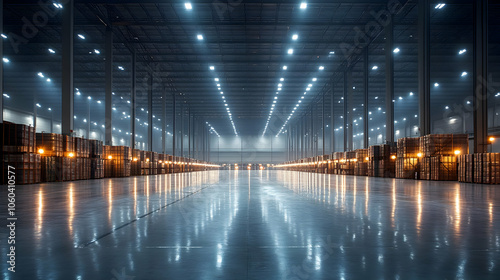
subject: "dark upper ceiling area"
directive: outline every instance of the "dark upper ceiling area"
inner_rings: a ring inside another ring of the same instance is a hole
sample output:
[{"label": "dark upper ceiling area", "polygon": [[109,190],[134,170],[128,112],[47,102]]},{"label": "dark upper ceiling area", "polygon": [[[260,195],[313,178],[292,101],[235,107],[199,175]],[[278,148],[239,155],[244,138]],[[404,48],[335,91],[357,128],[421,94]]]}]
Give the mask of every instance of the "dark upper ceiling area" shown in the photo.
[{"label": "dark upper ceiling area", "polygon": [[[377,13],[391,9],[390,3],[399,2],[377,0],[307,1],[307,9],[300,9],[301,1],[269,1],[265,0],[237,1],[210,0],[190,1],[193,9],[187,10],[185,1],[75,0],[75,88],[95,99],[104,99],[104,51],[106,26],[112,26],[114,37],[114,92],[125,99],[115,98],[113,106],[120,112],[129,112],[127,105],[131,90],[131,59],[133,50],[137,53],[138,109],[147,105],[147,78],[152,71],[155,80],[153,113],[160,115],[163,94],[177,96],[194,115],[212,123],[220,134],[234,135],[231,118],[239,134],[262,135],[273,104],[275,104],[268,133],[275,135],[291,113],[295,111],[290,123],[311,104],[320,100],[325,92],[329,101],[332,86],[336,94],[343,93],[343,73],[347,70],[353,72],[353,85],[362,88],[363,82],[363,54],[353,51],[360,38],[359,32],[376,19]],[[26,0],[4,0],[4,33],[10,37],[4,41],[4,55],[10,59],[10,65],[6,67],[5,89],[20,100],[36,99],[56,108],[60,102],[61,64],[61,16],[49,0],[45,6]],[[472,90],[460,84],[460,73],[472,70],[472,0],[431,1],[432,75],[443,85],[436,94],[435,104],[443,105],[458,93],[466,95]],[[417,1],[400,1],[401,6],[391,19],[394,23],[394,43],[401,51],[395,59],[395,96],[407,96],[408,92],[418,93],[417,76],[418,37],[417,26]],[[385,33],[380,29],[366,37],[369,42],[370,96],[385,96]],[[54,14],[35,30],[25,30],[26,19],[32,23],[33,15],[50,7]],[[499,31],[499,5],[491,3],[490,34]],[[492,68],[498,69],[499,36],[491,36]],[[418,102],[414,99],[398,104],[396,110],[417,114]],[[23,34],[23,30],[34,34],[17,48],[12,43],[16,34]],[[353,107],[364,106],[363,95],[359,92],[353,95]],[[41,83],[36,76],[40,72],[51,78],[52,86]],[[370,104],[368,109],[386,105],[381,97]],[[468,57],[456,56],[460,49],[470,49]],[[343,105],[335,99],[335,112],[341,112]],[[294,110],[300,97],[307,91],[300,107]],[[446,3],[445,9],[435,9],[434,5]],[[85,39],[78,38],[78,34],[84,35]]]}]

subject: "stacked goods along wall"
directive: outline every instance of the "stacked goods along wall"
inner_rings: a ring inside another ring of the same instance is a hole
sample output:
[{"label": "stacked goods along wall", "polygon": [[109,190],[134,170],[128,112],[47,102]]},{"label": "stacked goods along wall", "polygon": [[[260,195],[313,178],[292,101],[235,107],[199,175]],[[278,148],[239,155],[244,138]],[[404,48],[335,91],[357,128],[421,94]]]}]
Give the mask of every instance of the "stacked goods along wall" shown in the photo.
[{"label": "stacked goods along wall", "polygon": [[132,156],[132,150],[130,147],[122,146],[104,146],[104,167],[105,177],[126,177],[130,176]]},{"label": "stacked goods along wall", "polygon": [[[19,185],[39,183],[41,179],[40,177],[41,169],[40,160],[40,155],[35,154],[36,150],[36,139],[35,128],[29,126],[16,124],[7,122],[0,123],[0,141],[2,152],[2,156],[1,167],[2,175],[0,176],[2,183],[6,185],[10,182]],[[16,180],[8,180],[12,178]]]},{"label": "stacked goods along wall", "polygon": [[52,133],[36,133],[36,144],[39,149],[38,151],[45,156],[56,157],[61,157],[64,155],[63,150],[63,136],[58,134]]},{"label": "stacked goods along wall", "polygon": [[39,154],[29,153],[4,153],[3,156],[3,176],[4,176],[2,184],[8,184],[10,180],[11,182],[15,182],[15,185],[20,185],[33,184],[41,182],[41,158]]},{"label": "stacked goods along wall", "polygon": [[356,159],[356,152],[354,151],[348,151],[350,152],[345,152],[342,160],[340,160],[340,164],[341,174],[346,175],[354,175],[354,170]]},{"label": "stacked goods along wall", "polygon": [[396,178],[405,179],[418,179],[418,174],[420,170],[420,158],[424,157],[420,149],[420,138],[409,138],[402,138],[398,139],[397,151],[396,168]]},{"label": "stacked goods along wall", "polygon": [[465,155],[460,155],[458,158],[458,182],[474,183],[474,154],[467,154]]},{"label": "stacked goods along wall", "polygon": [[474,172],[473,176],[474,180],[474,183],[489,184],[500,184],[500,153],[482,153],[480,154],[474,154]]},{"label": "stacked goods along wall", "polygon": [[[458,181],[458,162],[457,157],[461,154],[468,154],[469,149],[468,144],[468,134],[442,134],[440,135],[427,135],[420,138],[420,149],[423,154],[424,158],[421,165],[420,179],[429,180],[453,180],[454,177]],[[436,171],[436,175],[432,173]]]},{"label": "stacked goods along wall", "polygon": [[330,160],[330,155],[324,155],[319,157],[320,158],[320,162],[318,170],[319,173],[323,173],[327,174],[328,173],[328,169]]},{"label": "stacked goods along wall", "polygon": [[418,179],[418,175],[420,163],[420,158],[397,158],[396,161],[396,178],[403,179]]},{"label": "stacked goods along wall", "polygon": [[151,152],[150,167],[150,173],[151,175],[155,175],[158,174],[158,153],[154,152]]},{"label": "stacked goods along wall", "polygon": [[131,171],[131,175],[134,176],[142,175],[142,164],[144,156],[144,151],[142,151],[138,149],[133,149],[132,154]]},{"label": "stacked goods along wall", "polygon": [[91,179],[95,179],[104,178],[104,170],[103,147],[103,143],[102,141],[94,140],[89,140],[90,148],[90,177]]},{"label": "stacked goods along wall", "polygon": [[373,177],[381,177],[379,173],[379,162],[381,158],[380,153],[380,146],[376,145],[369,147],[369,151],[368,172],[368,176]]},{"label": "stacked goods along wall", "polygon": [[469,150],[468,143],[468,134],[441,134],[439,135],[428,135],[420,137],[420,148],[425,157],[430,157],[444,155],[444,156],[455,155],[457,151],[459,154],[468,154]]},{"label": "stacked goods along wall", "polygon": [[431,180],[438,181],[457,181],[458,177],[457,166],[458,168],[457,160],[457,156],[436,156],[430,158],[431,162]]},{"label": "stacked goods along wall", "polygon": [[354,175],[361,176],[366,176],[368,175],[368,171],[369,153],[368,149],[359,149],[355,151],[356,153],[356,158],[354,170]]}]

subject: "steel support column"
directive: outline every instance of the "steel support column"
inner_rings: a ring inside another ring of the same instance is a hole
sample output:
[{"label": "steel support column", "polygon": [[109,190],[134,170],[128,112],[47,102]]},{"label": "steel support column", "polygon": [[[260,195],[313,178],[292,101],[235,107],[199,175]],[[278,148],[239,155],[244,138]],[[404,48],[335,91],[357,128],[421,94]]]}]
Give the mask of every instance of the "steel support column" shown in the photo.
[{"label": "steel support column", "polygon": [[346,109],[347,108],[346,112],[346,116],[343,117],[348,119],[347,120],[347,126],[348,130],[346,130],[347,136],[347,150],[352,152],[353,148],[353,127],[354,129],[353,122],[353,88],[352,69],[350,69],[347,73],[347,100],[344,100],[345,104]]},{"label": "steel support column", "polygon": [[173,126],[172,130],[173,135],[172,150],[172,156],[176,157],[176,139],[177,135],[176,128],[176,97],[174,93],[173,96]]},{"label": "steel support column", "polygon": [[474,128],[474,153],[487,153],[488,137],[488,116],[487,112],[488,88],[489,84],[488,77],[488,0],[476,0],[473,5],[474,5],[474,58],[474,118],[473,122]]},{"label": "steel support column", "polygon": [[[0,96],[0,123],[3,123],[3,92],[4,92],[3,87],[4,89],[3,80],[3,73],[4,69],[3,67],[3,63],[0,63],[0,92],[2,96]],[[0,34],[3,34],[3,0],[0,0]],[[0,42],[0,57],[4,58],[3,57],[3,42]]]},{"label": "steel support column", "polygon": [[385,32],[386,40],[385,45],[386,79],[386,138],[386,142],[394,142],[394,82],[394,39],[393,32],[394,34],[394,28],[393,21],[389,21],[391,22],[385,27]]},{"label": "steel support column", "polygon": [[367,46],[364,51],[364,99],[363,118],[364,122],[363,123],[363,148],[366,149],[369,147],[369,114],[368,112],[369,95],[369,49]]},{"label": "steel support column", "polygon": [[162,125],[162,153],[165,154],[166,154],[166,139],[167,135],[166,114],[166,90],[167,89],[163,88],[162,101],[162,115],[161,119]]},{"label": "steel support column", "polygon": [[74,0],[67,0],[62,11],[62,87],[62,95],[61,102],[62,100],[61,109],[62,113],[61,118],[62,134],[69,135],[73,132],[74,124],[74,68]]},{"label": "steel support column", "polygon": [[330,130],[330,147],[331,153],[335,152],[335,128],[334,109],[335,100],[334,97],[334,93],[335,93],[333,80],[332,79],[331,88],[331,94],[330,113],[330,125],[331,129]]},{"label": "steel support column", "polygon": [[322,99],[322,155],[326,154],[325,149],[325,113],[325,96],[326,92],[323,92]]},{"label": "steel support column", "polygon": [[111,26],[106,27],[105,40],[105,88],[105,145],[112,145],[112,104],[113,70],[113,34]]},{"label": "steel support column", "polygon": [[151,71],[149,76],[148,93],[148,149],[149,151],[153,151],[153,99],[153,87],[154,79],[153,74]]},{"label": "steel support column", "polygon": [[347,144],[347,129],[348,124],[347,119],[347,110],[348,112],[347,105],[347,74],[345,71],[343,74],[343,117],[342,115],[343,121],[343,130],[342,128],[343,136],[343,142],[344,150],[343,148],[344,153],[348,149]]},{"label": "steel support column", "polygon": [[418,68],[419,90],[419,112],[420,134],[422,137],[431,133],[430,110],[430,5],[429,0],[419,0],[418,3]]},{"label": "steel support column", "polygon": [[132,70],[131,85],[131,105],[130,109],[131,113],[131,140],[130,145],[134,150],[136,147],[135,143],[136,131],[136,113],[135,115],[136,109],[135,111],[136,103],[136,53],[135,48],[132,52],[132,66],[131,72]]}]

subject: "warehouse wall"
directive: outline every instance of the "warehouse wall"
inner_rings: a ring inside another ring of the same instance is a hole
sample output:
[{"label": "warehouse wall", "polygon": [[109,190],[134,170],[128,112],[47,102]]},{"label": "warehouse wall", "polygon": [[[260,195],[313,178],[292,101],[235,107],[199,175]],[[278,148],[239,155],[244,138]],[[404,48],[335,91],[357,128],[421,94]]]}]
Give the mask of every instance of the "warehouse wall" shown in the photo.
[{"label": "warehouse wall", "polygon": [[286,154],[287,146],[286,137],[282,136],[278,138],[270,136],[262,137],[253,137],[245,136],[235,137],[221,136],[220,138],[212,136],[210,146],[211,148],[210,161],[223,164],[225,163],[232,164],[237,163],[241,165],[250,163],[255,164],[279,163],[287,160]]}]

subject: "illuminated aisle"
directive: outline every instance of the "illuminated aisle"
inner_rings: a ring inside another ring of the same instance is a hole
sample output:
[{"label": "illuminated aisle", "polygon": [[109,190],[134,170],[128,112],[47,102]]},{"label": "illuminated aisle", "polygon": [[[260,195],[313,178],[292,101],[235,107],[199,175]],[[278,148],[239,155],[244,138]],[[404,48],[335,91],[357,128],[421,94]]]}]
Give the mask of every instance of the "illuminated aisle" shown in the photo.
[{"label": "illuminated aisle", "polygon": [[[500,212],[497,204],[500,200],[500,190],[494,187],[468,184],[329,175],[280,171],[245,171],[222,171],[87,181],[21,187],[17,189],[19,218],[17,268],[16,278],[5,279],[335,279],[497,279],[500,274]],[[6,249],[2,245],[2,275],[6,275]],[[2,230],[2,241],[7,236]]]}]

